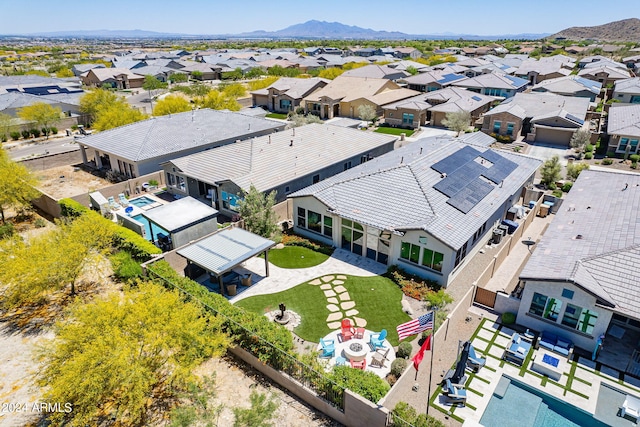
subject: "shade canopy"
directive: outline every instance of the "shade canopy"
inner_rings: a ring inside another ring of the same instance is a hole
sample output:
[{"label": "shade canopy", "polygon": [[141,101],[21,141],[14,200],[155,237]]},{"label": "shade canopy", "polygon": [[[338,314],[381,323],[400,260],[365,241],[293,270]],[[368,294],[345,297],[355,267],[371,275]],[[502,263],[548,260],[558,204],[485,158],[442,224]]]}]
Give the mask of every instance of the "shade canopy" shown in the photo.
[{"label": "shade canopy", "polygon": [[239,228],[229,228],[221,231],[211,236],[179,249],[177,253],[185,258],[189,261],[214,274],[219,276],[237,265],[274,246],[275,242]]}]

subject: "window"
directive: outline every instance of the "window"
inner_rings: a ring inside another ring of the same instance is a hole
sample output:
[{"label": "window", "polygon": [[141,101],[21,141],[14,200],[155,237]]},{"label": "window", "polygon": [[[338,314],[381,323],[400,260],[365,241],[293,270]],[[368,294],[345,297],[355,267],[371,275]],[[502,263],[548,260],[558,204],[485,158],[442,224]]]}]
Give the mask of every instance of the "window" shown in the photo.
[{"label": "window", "polygon": [[543,315],[547,300],[547,296],[535,292],[530,306],[529,313],[539,316]]},{"label": "window", "polygon": [[364,244],[364,229],[362,225],[354,221],[342,219],[341,236],[341,248],[362,256]]},{"label": "window", "polygon": [[[425,248],[409,242],[402,242],[401,249],[400,258],[426,267],[441,273],[444,255],[431,249]],[[422,258],[420,256],[422,251]]]},{"label": "window", "polygon": [[333,234],[332,225],[332,217],[328,216],[324,216],[324,221],[323,219],[324,225],[324,229],[323,234],[328,237],[332,238]]},{"label": "window", "polygon": [[617,148],[621,151],[625,151],[629,140],[627,139],[629,138],[622,138],[620,139],[619,148]]},{"label": "window", "polygon": [[302,228],[306,228],[306,211],[304,208],[298,207],[297,211],[298,217],[297,225]]},{"label": "window", "polygon": [[178,188],[183,191],[185,191],[186,186],[184,177],[177,175],[177,188]]},{"label": "window", "polygon": [[466,256],[467,250],[467,246],[468,242],[464,242],[466,243],[457,251],[456,255],[455,264],[454,266],[458,266],[464,259]]},{"label": "window", "polygon": [[474,234],[473,239],[473,243],[474,243],[483,235],[486,230],[486,227],[487,223],[485,222]]},{"label": "window", "polygon": [[317,174],[313,176],[312,179],[313,184],[318,183],[320,179],[320,176],[321,175]]},{"label": "window", "polygon": [[414,120],[414,114],[404,113],[403,114],[402,124],[408,124],[412,125]]},{"label": "window", "polygon": [[171,173],[167,173],[167,182],[168,186],[173,187],[175,187],[176,182],[175,177],[176,176]]},{"label": "window", "polygon": [[312,231],[319,233],[322,233],[322,215],[318,213],[308,210],[307,213],[307,228]]},{"label": "window", "polygon": [[506,134],[510,136],[514,135],[513,134],[514,127],[514,123],[507,123],[507,127]]},{"label": "window", "polygon": [[281,99],[280,102],[280,109],[287,110],[291,109],[291,101],[286,99]]},{"label": "window", "polygon": [[597,320],[598,316],[597,312],[590,310],[586,309],[582,309],[578,323],[577,329],[582,332],[586,334],[592,334],[595,324]]},{"label": "window", "polygon": [[493,126],[493,133],[500,133],[501,127],[501,122],[499,121],[494,121]]},{"label": "window", "polygon": [[425,248],[423,251],[422,264],[427,267],[440,272],[442,271],[442,264],[444,255],[438,252]]},{"label": "window", "polygon": [[418,264],[419,262],[420,250],[420,246],[407,242],[402,242],[401,248],[401,252],[400,257],[404,259],[412,262]]},{"label": "window", "polygon": [[636,152],[638,147],[638,139],[632,139],[634,140],[630,140],[630,144],[631,148],[630,147],[630,152]]},{"label": "window", "polygon": [[560,311],[562,307],[562,301],[554,298],[548,298],[546,306],[544,312],[543,317],[548,320],[557,321]]},{"label": "window", "polygon": [[360,164],[362,164],[370,160],[371,158],[371,156],[369,155],[362,155],[360,158]]},{"label": "window", "polygon": [[573,299],[574,293],[574,291],[569,289],[563,288],[562,295],[563,298],[570,299],[570,300]]},{"label": "window", "polygon": [[311,106],[311,111],[318,112],[321,110],[321,104],[317,103],[312,103]]},{"label": "window", "polygon": [[498,88],[488,88],[486,89],[485,90],[485,94],[489,96],[502,96],[502,90]]},{"label": "window", "polygon": [[290,191],[290,186],[286,186],[285,189],[285,193],[287,193],[287,195]]},{"label": "window", "polygon": [[630,99],[630,103],[635,104],[640,103],[640,95],[632,95]]},{"label": "window", "polygon": [[562,325],[567,326],[574,329],[577,327],[581,312],[582,309],[579,307],[571,304],[567,304],[561,323]]},{"label": "window", "polygon": [[344,163],[344,168],[343,170],[345,171],[351,168],[352,166],[352,165],[351,161],[349,161]]}]

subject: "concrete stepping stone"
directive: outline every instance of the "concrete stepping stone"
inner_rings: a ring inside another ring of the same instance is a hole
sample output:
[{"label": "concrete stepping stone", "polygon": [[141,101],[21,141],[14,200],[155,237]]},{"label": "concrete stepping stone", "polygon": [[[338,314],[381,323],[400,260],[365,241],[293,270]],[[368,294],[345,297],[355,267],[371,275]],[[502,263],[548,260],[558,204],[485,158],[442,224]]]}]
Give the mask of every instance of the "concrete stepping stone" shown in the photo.
[{"label": "concrete stepping stone", "polygon": [[320,287],[320,289],[325,290],[332,289],[332,286],[329,284],[322,284]]},{"label": "concrete stepping stone", "polygon": [[354,317],[354,321],[356,325],[356,326],[361,327],[366,327],[367,323],[368,322],[364,319],[358,317]]},{"label": "concrete stepping stone", "polygon": [[332,297],[336,296],[336,293],[332,290],[325,290],[324,293],[325,297]]},{"label": "concrete stepping stone", "polygon": [[[340,300],[345,301],[351,300],[348,292],[344,292],[339,295]],[[325,291],[325,295],[327,293],[328,291]],[[333,292],[332,290],[331,292]],[[332,294],[331,296],[333,296]],[[335,293],[334,294],[335,296]]]},{"label": "concrete stepping stone", "polygon": [[346,315],[351,317],[356,315],[359,314],[359,311],[355,309],[351,309],[353,310],[349,310],[345,313]]},{"label": "concrete stepping stone", "polygon": [[343,275],[337,275],[337,277],[336,275],[337,279],[343,280],[347,280],[347,276]]},{"label": "concrete stepping stone", "polygon": [[353,308],[357,304],[353,301],[348,301],[341,303],[340,306],[343,310],[348,310]]},{"label": "concrete stepping stone", "polygon": [[329,314],[326,320],[327,322],[331,322],[339,320],[341,320],[343,316],[341,312],[335,312]]},{"label": "concrete stepping stone", "polygon": [[344,284],[344,281],[342,280],[335,280],[331,283],[334,285],[340,285]]},{"label": "concrete stepping stone", "polygon": [[315,279],[311,281],[310,280],[309,284],[314,285],[318,285],[322,284],[322,283],[320,279]]},{"label": "concrete stepping stone", "polygon": [[341,322],[330,322],[332,323],[327,323],[328,328],[332,330],[339,329],[341,326]]},{"label": "concrete stepping stone", "polygon": [[327,275],[329,276],[325,276],[320,279],[324,282],[331,282],[335,277],[331,275]]},{"label": "concrete stepping stone", "polygon": [[335,305],[339,304],[339,300],[337,298],[333,297],[329,298],[327,298],[327,302],[333,304],[337,304]]},{"label": "concrete stepping stone", "polygon": [[[341,310],[340,309],[337,305],[333,304],[329,304],[325,307],[330,311],[333,312],[337,312]],[[342,315],[341,316],[342,318]]]},{"label": "concrete stepping stone", "polygon": [[[334,288],[335,292],[339,293],[343,293],[347,291],[348,290],[344,287],[340,285]],[[334,284],[335,286],[335,282],[334,280]]]}]

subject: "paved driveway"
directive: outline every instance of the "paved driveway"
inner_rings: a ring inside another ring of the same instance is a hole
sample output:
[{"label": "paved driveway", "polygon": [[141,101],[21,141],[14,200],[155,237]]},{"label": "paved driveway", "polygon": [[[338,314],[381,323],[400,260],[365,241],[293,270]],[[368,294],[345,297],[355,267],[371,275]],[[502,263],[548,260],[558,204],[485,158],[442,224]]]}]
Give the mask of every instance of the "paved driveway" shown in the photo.
[{"label": "paved driveway", "polygon": [[569,148],[561,146],[540,143],[530,144],[527,154],[530,156],[538,158],[545,161],[551,158],[556,154],[559,158],[561,163],[564,167],[568,162],[568,158],[576,156],[573,150]]}]

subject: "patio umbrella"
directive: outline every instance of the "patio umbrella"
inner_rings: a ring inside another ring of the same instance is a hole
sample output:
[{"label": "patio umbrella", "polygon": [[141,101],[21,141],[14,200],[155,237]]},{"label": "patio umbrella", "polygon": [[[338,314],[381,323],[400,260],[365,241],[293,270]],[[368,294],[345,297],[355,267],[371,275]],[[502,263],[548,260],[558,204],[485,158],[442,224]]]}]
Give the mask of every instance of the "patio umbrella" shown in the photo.
[{"label": "patio umbrella", "polygon": [[464,343],[462,351],[460,355],[460,358],[456,366],[454,374],[451,380],[452,383],[457,384],[461,381],[465,374],[465,370],[469,354],[469,350],[471,343],[468,341]]},{"label": "patio umbrella", "polygon": [[602,335],[600,335],[597,341],[597,343],[593,351],[592,356],[592,361],[595,361],[603,345],[603,343],[605,336],[603,333]]}]

